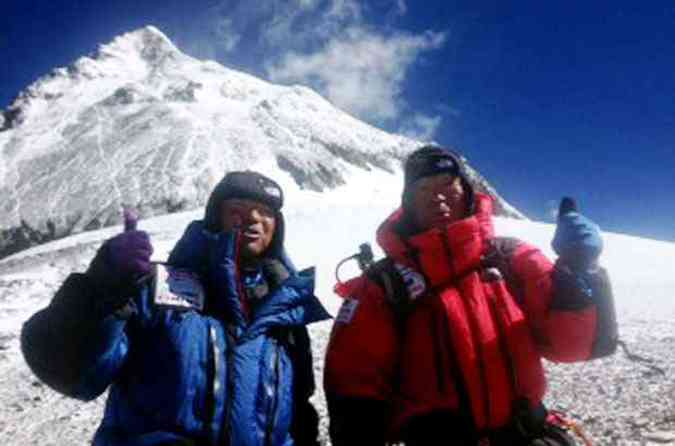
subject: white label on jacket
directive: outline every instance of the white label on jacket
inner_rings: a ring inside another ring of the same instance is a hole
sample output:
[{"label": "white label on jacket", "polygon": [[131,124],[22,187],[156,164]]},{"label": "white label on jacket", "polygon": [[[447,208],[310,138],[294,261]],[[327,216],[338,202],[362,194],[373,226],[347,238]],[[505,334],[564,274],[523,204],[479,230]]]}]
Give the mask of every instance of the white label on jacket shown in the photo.
[{"label": "white label on jacket", "polygon": [[336,323],[349,324],[353,318],[357,308],[359,304],[359,300],[348,298],[343,302],[335,319]]},{"label": "white label on jacket", "polygon": [[198,311],[202,311],[204,307],[205,293],[197,275],[189,271],[175,269],[158,263],[154,299],[155,305],[175,308],[188,309],[194,309]]},{"label": "white label on jacket", "polygon": [[407,289],[409,300],[414,301],[426,292],[426,285],[424,277],[413,269],[398,263],[394,263],[394,266],[401,276]]}]

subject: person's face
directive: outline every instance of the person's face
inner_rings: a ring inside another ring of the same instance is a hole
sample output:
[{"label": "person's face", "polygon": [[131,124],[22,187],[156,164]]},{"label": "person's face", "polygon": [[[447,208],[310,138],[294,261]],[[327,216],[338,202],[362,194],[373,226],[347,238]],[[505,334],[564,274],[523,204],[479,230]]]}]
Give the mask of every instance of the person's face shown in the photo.
[{"label": "person's face", "polygon": [[441,174],[422,178],[414,184],[413,197],[411,209],[415,223],[420,230],[425,231],[437,227],[442,227],[466,217],[467,209],[465,193],[460,178],[449,174]]},{"label": "person's face", "polygon": [[224,201],[222,207],[222,214],[223,230],[227,232],[237,229],[241,231],[241,254],[245,260],[251,260],[260,257],[271,244],[276,226],[275,214],[272,208],[262,203],[256,201],[245,199],[230,199]]}]

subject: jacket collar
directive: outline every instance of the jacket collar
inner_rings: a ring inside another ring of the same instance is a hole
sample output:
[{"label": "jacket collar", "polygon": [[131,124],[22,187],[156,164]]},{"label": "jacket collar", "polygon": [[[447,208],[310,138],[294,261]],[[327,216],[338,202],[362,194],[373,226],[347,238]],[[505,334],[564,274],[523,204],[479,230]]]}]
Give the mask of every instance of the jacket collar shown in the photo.
[{"label": "jacket collar", "polygon": [[256,337],[271,327],[284,327],[304,325],[328,319],[331,317],[314,294],[315,280],[315,268],[309,268],[292,276],[279,287],[271,292],[255,311],[253,321],[246,329],[239,342],[243,342]]},{"label": "jacket collar", "polygon": [[413,268],[423,274],[432,288],[457,279],[480,266],[481,257],[486,247],[486,242],[494,236],[492,220],[492,198],[483,194],[476,194],[475,213],[469,217],[453,223],[442,228],[434,228],[424,232],[411,235],[403,234],[404,214],[402,209],[397,210],[378,228],[377,241],[388,256],[397,262]]},{"label": "jacket collar", "polygon": [[[247,331],[263,329],[272,325],[282,326],[299,325],[304,325],[330,317],[314,294],[315,275],[313,269],[297,272],[289,258],[282,250],[278,258],[290,273],[290,277],[268,295],[257,307]],[[198,273],[207,290],[219,288],[208,282],[209,243],[213,243],[213,234],[206,229],[203,220],[196,220],[190,224],[171,252],[168,263],[177,268],[182,268]],[[220,305],[208,305],[208,299],[214,299],[214,295],[207,295],[207,308],[214,308],[231,313],[241,313],[238,303],[239,298],[231,298],[220,301]]]}]

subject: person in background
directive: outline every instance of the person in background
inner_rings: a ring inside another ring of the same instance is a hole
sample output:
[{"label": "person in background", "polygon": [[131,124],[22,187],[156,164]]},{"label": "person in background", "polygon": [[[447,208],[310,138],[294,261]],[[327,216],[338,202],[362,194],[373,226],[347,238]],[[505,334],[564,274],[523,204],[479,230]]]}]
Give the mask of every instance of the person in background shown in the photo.
[{"label": "person in background", "polygon": [[24,325],[21,338],[23,355],[35,374],[48,385],[66,395],[89,402],[110,388],[104,417],[92,443],[96,446],[220,445],[253,446],[318,445],[318,415],[308,400],[315,389],[310,342],[306,325],[330,317],[314,295],[314,270],[296,271],[284,252],[283,192],[276,182],[256,172],[229,172],[210,194],[203,220],[193,221],[172,250],[165,269],[149,263],[153,250],[147,233],[137,230],[135,221],[127,216],[126,231],[103,243],[86,272],[70,274],[47,308],[36,313]]},{"label": "person in background", "polygon": [[336,292],[345,299],[336,318],[325,358],[324,383],[330,418],[330,434],[333,446],[403,442],[409,446],[462,445],[574,445],[574,440],[553,422],[542,402],[547,388],[541,358],[562,362],[584,361],[614,353],[618,338],[608,275],[596,262],[603,246],[597,226],[576,211],[573,200],[563,200],[552,248],[560,255],[554,265],[535,247],[518,239],[495,237],[492,221],[492,198],[473,190],[460,155],[440,147],[428,146],[411,153],[405,164],[405,183],[401,206],[378,228],[377,239],[387,257],[367,268],[363,275],[336,286]]}]

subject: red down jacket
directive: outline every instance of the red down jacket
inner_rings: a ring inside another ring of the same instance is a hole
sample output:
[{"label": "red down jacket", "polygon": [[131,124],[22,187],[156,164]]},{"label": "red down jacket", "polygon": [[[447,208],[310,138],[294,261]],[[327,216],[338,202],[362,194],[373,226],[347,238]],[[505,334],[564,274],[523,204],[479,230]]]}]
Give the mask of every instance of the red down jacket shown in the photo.
[{"label": "red down jacket", "polygon": [[392,402],[395,410],[389,428],[393,435],[413,417],[440,410],[456,410],[460,404],[457,377],[461,376],[476,429],[480,431],[503,427],[511,421],[514,400],[526,398],[533,408],[540,403],[545,393],[546,383],[541,358],[565,362],[585,360],[591,358],[596,327],[596,306],[590,305],[571,309],[551,303],[567,297],[554,293],[553,264],[536,247],[523,243],[516,243],[509,257],[509,268],[518,285],[517,294],[505,280],[487,280],[480,262],[494,236],[492,221],[492,201],[488,196],[477,194],[475,215],[447,226],[444,230],[434,229],[406,238],[401,237],[395,229],[402,216],[402,211],[395,212],[378,230],[377,239],[389,258],[422,273],[427,283],[427,293],[417,300],[402,329],[397,329],[395,316],[382,288],[365,274],[336,287],[336,292],[346,299],[334,326],[326,356],[324,383],[326,394]]}]

